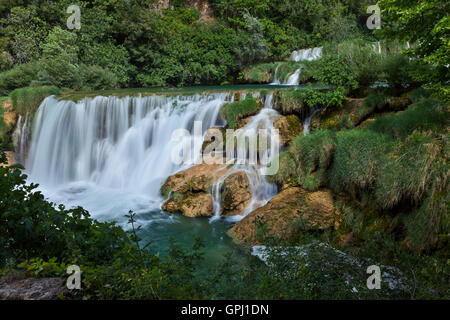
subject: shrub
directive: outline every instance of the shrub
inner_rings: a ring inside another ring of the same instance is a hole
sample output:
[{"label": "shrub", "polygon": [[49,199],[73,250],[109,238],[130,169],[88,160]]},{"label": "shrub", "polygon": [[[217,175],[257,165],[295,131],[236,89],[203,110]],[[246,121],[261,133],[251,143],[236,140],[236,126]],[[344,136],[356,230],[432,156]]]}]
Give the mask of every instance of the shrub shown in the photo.
[{"label": "shrub", "polygon": [[221,110],[221,114],[224,119],[228,122],[228,128],[234,129],[237,124],[239,120],[252,115],[256,113],[262,106],[249,94],[243,100],[224,105]]},{"label": "shrub", "polygon": [[298,114],[302,118],[309,114],[313,108],[318,108],[334,106],[340,106],[344,100],[346,91],[344,88],[340,87],[334,90],[321,91],[308,88],[307,90],[298,90],[286,92],[282,94],[280,103],[278,109],[284,114]]},{"label": "shrub", "polygon": [[362,105],[372,110],[379,110],[377,111],[383,110],[386,106],[388,101],[388,97],[385,94],[381,93],[373,93],[368,95],[365,99]]},{"label": "shrub", "polygon": [[262,64],[258,64],[254,66],[249,67],[244,70],[244,79],[249,82],[252,83],[269,83],[272,79],[273,75],[275,74],[276,64],[272,63],[266,63]]},{"label": "shrub", "polygon": [[373,50],[370,46],[359,41],[347,41],[335,46],[329,46],[324,49],[324,53],[322,58],[317,60],[303,63],[305,67],[303,71],[305,77],[310,76],[320,83],[337,87],[341,86],[351,91],[361,88],[368,87],[378,80],[378,73],[380,61],[380,57]]},{"label": "shrub", "polygon": [[13,68],[0,74],[0,95],[8,95],[14,89],[28,86],[32,81],[37,79],[37,75],[39,68],[37,63],[34,62],[25,64],[17,65]]},{"label": "shrub", "polygon": [[57,95],[61,92],[57,87],[51,86],[42,86],[40,87],[28,87],[16,89],[12,92],[10,96],[12,101],[13,107],[18,113],[25,114],[28,112],[35,112],[42,102],[47,96],[53,95]]},{"label": "shrub", "polygon": [[430,96],[430,92],[426,89],[422,87],[412,90],[408,95],[409,99],[414,103],[415,103],[422,99],[427,98]]},{"label": "shrub", "polygon": [[118,84],[118,80],[115,74],[110,71],[99,66],[93,66],[81,65],[79,68],[80,77],[80,81],[77,86],[80,88],[97,90],[102,89],[111,89],[116,88]]},{"label": "shrub", "polygon": [[392,87],[400,89],[409,87],[417,84],[413,79],[411,75],[411,71],[413,70],[413,66],[410,60],[407,56],[400,54],[392,54],[385,57],[382,61],[380,69],[383,74],[383,77]]},{"label": "shrub", "polygon": [[330,185],[332,189],[338,192],[347,192],[355,198],[359,198],[364,193],[373,191],[375,186],[377,167],[379,165],[380,159],[385,153],[391,149],[392,145],[391,141],[387,136],[375,133],[368,130],[362,130],[355,129],[347,131],[339,132],[337,135],[336,150],[333,164],[330,171]]},{"label": "shrub", "polygon": [[435,179],[443,174],[441,148],[436,140],[425,134],[415,131],[412,135],[407,138],[405,142],[400,143],[380,161],[378,168],[376,188],[374,195],[379,207],[383,209],[391,209],[395,206],[401,203],[408,204],[411,206],[419,206],[424,197],[426,192],[431,191],[432,183]]},{"label": "shrub", "polygon": [[319,130],[307,135],[302,134],[297,137],[287,151],[281,154],[280,159],[280,167],[278,172],[271,180],[281,185],[291,181],[309,190],[316,190],[320,187],[326,184],[327,180],[326,172],[333,160],[334,148],[334,132],[327,130]]},{"label": "shrub", "polygon": [[373,131],[389,135],[395,138],[404,138],[406,137],[415,130],[436,130],[441,128],[448,123],[447,111],[442,110],[442,105],[439,101],[432,99],[423,99],[418,102],[410,106],[407,110],[400,114],[392,114],[379,118],[375,121],[369,124],[368,128]]}]

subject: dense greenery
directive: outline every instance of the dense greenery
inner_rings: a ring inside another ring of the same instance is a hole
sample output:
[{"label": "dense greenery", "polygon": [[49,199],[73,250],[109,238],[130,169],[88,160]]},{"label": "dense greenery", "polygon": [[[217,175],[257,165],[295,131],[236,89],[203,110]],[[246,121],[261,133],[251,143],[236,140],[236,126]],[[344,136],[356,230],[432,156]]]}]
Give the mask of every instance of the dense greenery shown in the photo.
[{"label": "dense greenery", "polygon": [[68,0],[54,1],[9,1],[1,5],[0,60],[0,85],[1,94],[6,94],[13,89],[30,85],[34,80],[43,85],[54,85],[62,87],[99,89],[104,88],[138,86],[142,87],[176,85],[218,84],[232,82],[240,79],[239,74],[247,66],[263,60],[281,60],[288,56],[294,49],[321,44],[328,41],[347,39],[370,34],[361,22],[366,21],[365,5],[369,1],[340,0],[337,5],[332,1],[265,1],[245,0],[225,1],[219,0],[209,1],[211,9],[204,17],[190,1],[170,1],[170,8],[164,8],[156,1],[77,1],[81,8],[82,27],[79,31],[66,29],[67,7],[73,3]]},{"label": "dense greenery", "polygon": [[10,96],[12,101],[13,107],[17,112],[24,115],[28,112],[32,112],[36,111],[45,97],[52,95],[57,95],[61,92],[57,87],[53,86],[44,86],[40,87],[28,87],[17,89],[11,92]]}]

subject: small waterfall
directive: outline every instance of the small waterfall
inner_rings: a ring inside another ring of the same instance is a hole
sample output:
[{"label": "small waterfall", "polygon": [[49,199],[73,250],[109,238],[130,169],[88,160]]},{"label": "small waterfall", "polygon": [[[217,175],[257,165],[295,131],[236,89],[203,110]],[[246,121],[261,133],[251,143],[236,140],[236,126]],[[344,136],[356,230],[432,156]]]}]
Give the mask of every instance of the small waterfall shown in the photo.
[{"label": "small waterfall", "polygon": [[[290,60],[296,62],[307,61],[311,61],[322,58],[322,47],[314,47],[316,48],[303,49],[296,51],[291,52]],[[277,75],[279,64],[275,71],[274,79],[271,85],[280,85],[278,84],[287,85],[298,85],[301,72],[301,68],[296,69],[294,73],[289,76],[287,80],[282,83],[277,79]]]},{"label": "small waterfall", "polygon": [[[250,203],[242,214],[227,218],[232,221],[238,221],[256,209],[264,205],[277,194],[277,189],[276,185],[269,183],[262,173],[263,165],[256,165],[248,164],[249,152],[248,148],[240,149],[238,147],[235,163],[231,169],[214,184],[212,192],[215,209],[215,215],[211,218],[211,222],[215,221],[221,218],[221,189],[226,178],[236,172],[242,171],[245,172],[248,178],[252,194],[252,198]],[[264,107],[257,115],[253,116],[247,124],[241,129],[244,131],[256,131],[259,129],[267,129],[270,138],[268,147],[263,156],[266,159],[271,159],[276,156],[278,156],[279,136],[275,134],[275,129],[273,123],[273,119],[280,115],[273,108],[273,94],[268,94],[265,99],[264,103]]]},{"label": "small waterfall", "polygon": [[316,113],[320,112],[320,109],[318,108],[314,108],[316,109],[313,109],[308,117],[304,120],[303,125],[303,133],[304,135],[308,135],[310,132],[310,126],[312,119]]},{"label": "small waterfall", "polygon": [[288,85],[298,85],[299,83],[299,79],[301,71],[301,67],[294,72],[294,74],[290,75],[285,84]]},{"label": "small waterfall", "polygon": [[19,115],[15,130],[13,134],[13,142],[15,149],[15,158],[18,163],[25,165],[30,145],[31,133],[32,121],[33,117],[28,112],[25,116]]},{"label": "small waterfall", "polygon": [[274,85],[279,85],[281,84],[279,80],[277,78],[278,71],[280,64],[276,64],[278,65],[276,66],[273,80],[271,84]]},{"label": "small waterfall", "polygon": [[291,55],[291,60],[296,62],[305,61],[312,61],[318,59],[322,57],[322,47],[316,47],[314,48],[304,49],[296,51],[293,51]]}]

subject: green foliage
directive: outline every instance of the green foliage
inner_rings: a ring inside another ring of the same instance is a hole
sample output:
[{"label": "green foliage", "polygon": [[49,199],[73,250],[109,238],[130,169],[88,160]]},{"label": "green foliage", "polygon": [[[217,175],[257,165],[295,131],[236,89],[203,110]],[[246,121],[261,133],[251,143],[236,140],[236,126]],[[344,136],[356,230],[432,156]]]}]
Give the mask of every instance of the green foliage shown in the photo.
[{"label": "green foliage", "polygon": [[422,99],[427,98],[430,96],[430,91],[422,87],[412,90],[408,95],[408,98],[414,103],[415,103]]},{"label": "green foliage", "polygon": [[41,103],[47,96],[53,95],[57,95],[61,92],[57,87],[51,86],[42,86],[40,87],[27,87],[23,88],[15,89],[10,95],[12,101],[13,107],[17,112],[24,115],[28,112],[32,113],[37,110]]},{"label": "green foliage", "polygon": [[79,78],[80,76],[79,84],[76,86],[85,89],[91,89],[95,90],[104,89],[111,89],[116,87],[118,83],[118,79],[114,73],[99,66],[93,65],[89,66],[85,65],[81,65],[79,68]]},{"label": "green foliage", "polygon": [[59,87],[71,87],[75,82],[76,84],[79,75],[77,66],[78,62],[78,53],[79,49],[76,42],[77,38],[75,34],[69,31],[64,30],[59,27],[55,27],[49,35],[47,36],[46,41],[42,46],[43,52],[43,56],[40,62],[40,70],[38,74],[38,78],[42,84],[53,85]]},{"label": "green foliage", "polygon": [[299,89],[299,90],[284,92],[281,97],[281,102],[279,106],[280,111],[284,114],[291,114],[293,113],[298,114],[302,117],[309,113],[312,109],[317,108],[341,106],[346,96],[346,89],[339,87],[333,90],[322,91],[309,88],[306,90]]},{"label": "green foliage", "polygon": [[221,113],[224,118],[228,123],[228,127],[231,129],[235,128],[239,120],[252,115],[256,113],[261,107],[255,99],[251,95],[247,95],[243,100],[224,105],[222,108]]},{"label": "green foliage", "polygon": [[439,101],[432,99],[423,99],[418,102],[410,106],[410,108],[401,114],[392,114],[379,118],[368,126],[369,129],[375,132],[389,135],[395,138],[405,138],[415,130],[421,129],[424,130],[437,130],[444,127],[448,122],[448,118],[447,113],[442,111],[442,105]]},{"label": "green foliage", "polygon": [[36,79],[36,74],[38,73],[39,67],[37,63],[29,63],[17,65],[13,68],[7,71],[0,73],[0,95],[7,95],[14,89],[28,86],[32,81]]},{"label": "green foliage", "polygon": [[244,69],[244,78],[247,82],[252,83],[268,83],[272,80],[271,78],[274,73],[276,68],[276,64],[272,63],[264,63],[262,64],[258,64]]},{"label": "green foliage", "polygon": [[412,79],[411,73],[413,66],[408,57],[404,55],[400,54],[393,54],[385,57],[382,62],[381,69],[384,75],[383,77],[389,84],[395,88],[404,88],[412,86],[418,84]]},{"label": "green foliage", "polygon": [[388,97],[385,94],[381,93],[371,93],[364,99],[363,106],[371,110],[376,110],[380,111],[384,109],[386,106],[388,101]]},{"label": "green foliage", "polygon": [[378,73],[380,61],[379,55],[375,53],[370,45],[360,40],[342,42],[338,45],[331,45],[324,48],[323,58],[317,60],[304,63],[305,67],[303,72],[323,84],[340,87],[344,87],[349,90],[355,90],[359,88],[365,88],[373,84],[378,78]]},{"label": "green foliage", "polygon": [[437,90],[440,98],[444,98],[443,101],[450,101],[449,88],[448,82],[450,79],[450,74],[447,67],[450,54],[450,46],[448,40],[448,34],[450,31],[449,11],[450,5],[447,1],[433,0],[428,1],[412,0],[381,0],[378,4],[381,9],[381,13],[386,22],[383,28],[377,31],[379,35],[388,39],[396,39],[404,42],[408,41],[415,44],[405,52],[409,55],[417,59],[418,63],[426,67],[419,73],[415,73],[415,78],[426,83],[430,83],[433,88]]},{"label": "green foliage", "polygon": [[391,143],[388,137],[366,130],[353,129],[353,130],[339,132],[337,135],[336,149],[333,164],[329,173],[330,177],[330,185],[335,191],[340,192],[344,191],[356,198],[360,197],[365,192],[371,192],[374,187],[377,169],[377,165],[384,154],[391,149]]},{"label": "green foliage", "polygon": [[291,181],[300,186],[312,191],[317,190],[318,188],[327,184],[327,179],[326,172],[332,162],[335,149],[335,135],[332,131],[326,130],[319,130],[307,135],[299,135],[290,146],[289,149],[280,156],[280,168],[276,175],[271,180],[281,185],[286,182]]}]

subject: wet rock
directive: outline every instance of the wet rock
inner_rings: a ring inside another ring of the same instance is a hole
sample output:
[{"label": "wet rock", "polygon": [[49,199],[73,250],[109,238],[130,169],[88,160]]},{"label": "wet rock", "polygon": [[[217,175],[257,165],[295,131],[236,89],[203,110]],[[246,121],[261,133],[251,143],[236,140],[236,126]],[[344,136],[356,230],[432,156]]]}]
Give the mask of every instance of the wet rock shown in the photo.
[{"label": "wet rock", "polygon": [[228,216],[242,214],[250,202],[252,196],[250,184],[246,174],[242,171],[233,172],[229,174],[230,167],[222,165],[214,165],[202,164],[178,173],[169,177],[161,189],[162,194],[169,199],[163,204],[162,209],[168,212],[179,213],[189,217],[213,216],[215,212],[212,195],[214,185],[222,178],[223,180],[220,191],[220,196],[221,214]]},{"label": "wet rock", "polygon": [[303,131],[303,126],[299,118],[295,115],[290,115],[286,116],[279,116],[274,122],[274,128],[279,131],[280,141],[281,146],[285,146],[289,144],[289,142],[293,140],[299,134]]},{"label": "wet rock", "polygon": [[228,235],[238,244],[258,244],[269,235],[279,239],[287,240],[295,236],[299,231],[315,229],[323,230],[332,227],[338,227],[340,219],[340,214],[335,208],[332,193],[328,190],[324,190],[313,192],[309,192],[296,186],[282,191],[264,206],[255,210],[238,223],[228,231]]},{"label": "wet rock", "polygon": [[189,192],[206,192],[210,191],[212,183],[228,172],[228,170],[225,166],[218,164],[201,164],[177,173],[169,177],[161,188],[162,194],[166,197],[168,197],[170,193],[176,193],[183,194]]},{"label": "wet rock", "polygon": [[245,172],[240,171],[230,174],[224,181],[221,190],[221,203],[222,215],[230,216],[242,214],[250,203],[252,199],[252,195],[249,180]]},{"label": "wet rock", "polygon": [[210,194],[202,193],[196,193],[192,194],[190,193],[188,194],[176,194],[163,204],[162,209],[168,212],[179,212],[188,217],[210,217],[214,215],[214,207],[212,197]]},{"label": "wet rock", "polygon": [[27,279],[5,280],[7,279],[0,280],[0,299],[5,300],[52,300],[56,299],[60,296],[66,294],[68,291],[64,278],[25,278]]}]

